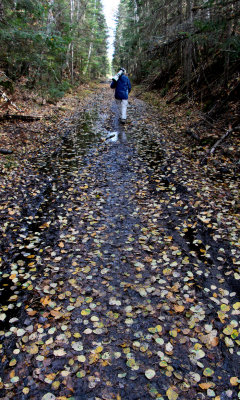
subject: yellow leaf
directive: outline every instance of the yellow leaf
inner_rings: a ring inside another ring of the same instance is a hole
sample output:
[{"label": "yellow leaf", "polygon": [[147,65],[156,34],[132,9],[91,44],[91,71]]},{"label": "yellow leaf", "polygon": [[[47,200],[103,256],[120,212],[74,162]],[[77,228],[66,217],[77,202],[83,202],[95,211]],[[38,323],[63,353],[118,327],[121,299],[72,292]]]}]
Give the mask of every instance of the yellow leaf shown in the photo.
[{"label": "yellow leaf", "polygon": [[89,364],[93,364],[97,362],[98,361],[100,357],[99,354],[95,353],[93,353],[89,355]]},{"label": "yellow leaf", "polygon": [[230,306],[225,304],[221,304],[221,310],[225,312],[230,311]]},{"label": "yellow leaf", "polygon": [[169,400],[177,400],[178,398],[178,394],[171,388],[169,388],[166,393]]},{"label": "yellow leaf", "polygon": [[240,309],[240,302],[236,302],[233,306],[234,309],[236,310]]},{"label": "yellow leaf", "polygon": [[81,336],[82,335],[78,332],[77,332],[72,335],[76,338],[80,338]]},{"label": "yellow leaf", "polygon": [[226,318],[226,314],[224,312],[220,311],[217,312],[218,316],[218,317],[222,323],[224,323]]},{"label": "yellow leaf", "polygon": [[58,381],[54,381],[52,384],[52,388],[53,390],[57,390],[59,388],[60,384],[60,382]]},{"label": "yellow leaf", "polygon": [[101,353],[103,351],[103,347],[102,346],[98,346],[95,350],[96,353]]},{"label": "yellow leaf", "polygon": [[83,355],[79,356],[77,357],[79,358],[77,358],[79,362],[85,363],[84,362],[86,361],[86,357]]},{"label": "yellow leaf", "polygon": [[81,311],[81,315],[86,316],[90,314],[91,312],[91,310],[89,309],[85,309]]},{"label": "yellow leaf", "polygon": [[166,275],[171,275],[172,273],[172,269],[170,268],[166,268],[163,270],[163,274]]},{"label": "yellow leaf", "polygon": [[209,368],[205,368],[203,372],[203,375],[207,377],[209,377],[213,375],[214,373],[214,371],[213,370]]},{"label": "yellow leaf", "polygon": [[27,346],[27,351],[28,353],[33,355],[38,353],[38,347],[37,345],[33,343],[34,344],[31,344],[28,348]]}]

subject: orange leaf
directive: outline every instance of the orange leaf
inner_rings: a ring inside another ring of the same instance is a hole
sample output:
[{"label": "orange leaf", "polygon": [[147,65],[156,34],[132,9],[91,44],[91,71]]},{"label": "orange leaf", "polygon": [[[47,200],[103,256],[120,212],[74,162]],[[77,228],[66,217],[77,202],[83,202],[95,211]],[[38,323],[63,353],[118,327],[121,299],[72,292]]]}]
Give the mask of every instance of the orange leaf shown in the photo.
[{"label": "orange leaf", "polygon": [[231,377],[230,380],[231,385],[233,386],[237,386],[239,382],[238,377]]},{"label": "orange leaf", "polygon": [[64,315],[62,313],[56,310],[52,310],[50,313],[51,315],[55,317],[55,319],[58,319],[62,317]]},{"label": "orange leaf", "polygon": [[174,305],[174,309],[175,311],[180,313],[184,311],[185,307],[180,305]]},{"label": "orange leaf", "polygon": [[30,310],[29,311],[27,310],[28,315],[30,316],[34,316],[37,312],[38,311]]},{"label": "orange leaf", "polygon": [[219,338],[217,337],[216,337],[212,338],[212,340],[210,342],[210,343],[212,347],[216,347],[219,343]]},{"label": "orange leaf", "polygon": [[49,296],[47,296],[45,297],[40,299],[40,302],[45,306],[49,304],[51,300],[50,300]]},{"label": "orange leaf", "polygon": [[10,378],[16,377],[15,376],[15,371],[13,369],[10,373]]},{"label": "orange leaf", "polygon": [[212,383],[210,382],[206,382],[208,383],[202,383],[198,385],[202,388],[200,389],[205,389],[206,390],[212,387]]},{"label": "orange leaf", "polygon": [[8,212],[9,215],[14,215],[15,213],[15,211],[10,209],[9,207]]},{"label": "orange leaf", "polygon": [[43,224],[38,228],[43,229],[48,228],[50,226],[50,222],[47,222]]}]

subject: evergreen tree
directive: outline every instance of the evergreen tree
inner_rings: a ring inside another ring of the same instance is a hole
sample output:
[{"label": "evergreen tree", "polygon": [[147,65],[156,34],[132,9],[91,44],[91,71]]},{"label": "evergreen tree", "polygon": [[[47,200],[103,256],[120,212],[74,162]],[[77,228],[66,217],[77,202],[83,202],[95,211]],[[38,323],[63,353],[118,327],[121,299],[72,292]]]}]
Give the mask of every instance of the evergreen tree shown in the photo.
[{"label": "evergreen tree", "polygon": [[206,64],[218,64],[219,77],[226,83],[228,79],[229,70],[236,70],[240,54],[239,21],[240,13],[240,4],[234,0],[211,0],[203,2],[202,0],[121,0],[119,7],[115,41],[115,51],[113,63],[115,67],[122,64],[126,65],[133,78],[137,81],[152,78],[156,85],[165,86],[171,77],[172,79],[177,70],[181,70],[183,83],[187,89],[196,75],[199,80],[199,74],[203,80]]},{"label": "evergreen tree", "polygon": [[96,78],[105,74],[108,69],[107,52],[107,29],[102,7],[101,0],[0,0],[0,67],[14,82],[23,77],[27,78],[28,87],[39,87],[43,90],[50,90],[52,97],[61,96],[68,87],[83,77]]}]

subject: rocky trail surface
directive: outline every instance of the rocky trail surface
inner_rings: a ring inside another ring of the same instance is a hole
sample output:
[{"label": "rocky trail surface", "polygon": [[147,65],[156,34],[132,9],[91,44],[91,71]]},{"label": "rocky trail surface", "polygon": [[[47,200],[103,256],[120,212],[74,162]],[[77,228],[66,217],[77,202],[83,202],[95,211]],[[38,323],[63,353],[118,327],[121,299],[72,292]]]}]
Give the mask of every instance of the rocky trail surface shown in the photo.
[{"label": "rocky trail surface", "polygon": [[212,164],[201,167],[197,155],[200,148],[191,149],[190,139],[177,133],[176,116],[165,116],[139,99],[130,99],[128,124],[119,125],[112,92],[103,84],[101,90],[91,95],[84,105],[63,122],[61,139],[53,153],[38,152],[28,165],[28,176],[16,184],[16,194],[10,196],[9,188],[15,178],[2,185],[2,270],[0,319],[1,359],[0,399],[85,400],[177,400],[196,399],[235,400],[240,397],[239,350],[240,279],[239,224],[237,208],[238,194],[237,177],[234,170],[223,176]]}]

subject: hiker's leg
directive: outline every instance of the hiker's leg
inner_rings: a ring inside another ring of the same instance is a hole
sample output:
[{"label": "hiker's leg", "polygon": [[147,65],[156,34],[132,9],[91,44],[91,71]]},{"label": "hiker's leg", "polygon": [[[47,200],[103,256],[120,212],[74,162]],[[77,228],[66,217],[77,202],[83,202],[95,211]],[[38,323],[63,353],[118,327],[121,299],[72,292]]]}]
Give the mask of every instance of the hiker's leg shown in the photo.
[{"label": "hiker's leg", "polygon": [[122,100],[116,99],[115,99],[117,106],[117,112],[118,118],[121,118],[121,113],[122,107],[121,102],[122,104]]},{"label": "hiker's leg", "polygon": [[121,111],[121,118],[124,120],[126,120],[127,116],[127,112],[128,100],[122,100],[121,107],[122,108]]}]

